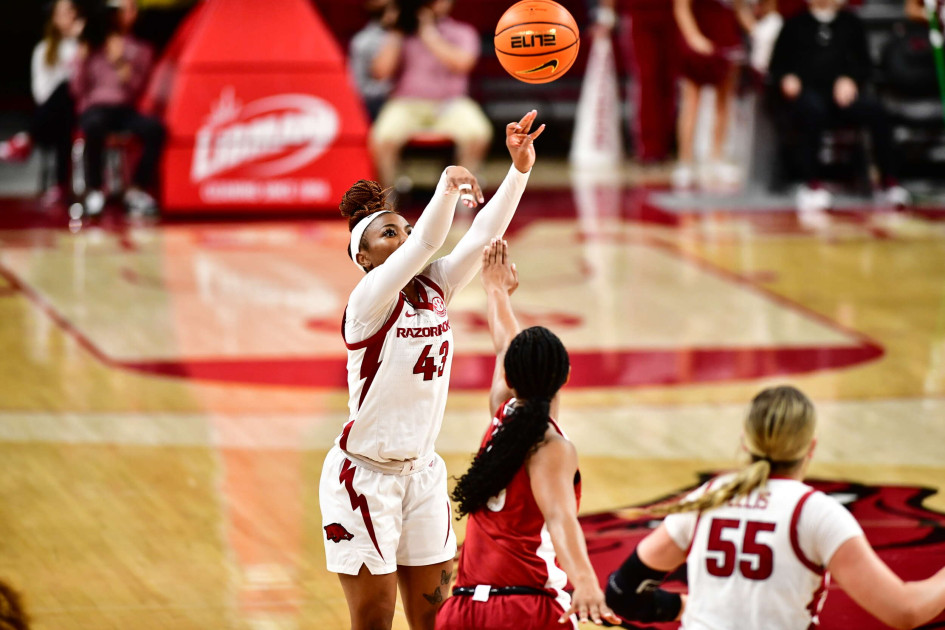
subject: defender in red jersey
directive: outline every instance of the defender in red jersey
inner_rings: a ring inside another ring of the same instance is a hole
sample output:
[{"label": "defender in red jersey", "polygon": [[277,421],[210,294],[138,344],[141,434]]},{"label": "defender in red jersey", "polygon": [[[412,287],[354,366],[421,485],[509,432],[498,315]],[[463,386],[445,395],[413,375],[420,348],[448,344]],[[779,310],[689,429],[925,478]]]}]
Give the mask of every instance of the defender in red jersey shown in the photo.
[{"label": "defender in red jersey", "polygon": [[[912,628],[931,620],[945,608],[945,568],[926,580],[904,582],[887,567],[870,546],[853,516],[836,500],[802,483],[815,446],[813,405],[805,395],[791,386],[768,388],[756,396],[744,425],[743,441],[752,463],[738,472],[714,478],[681,501],[648,509],[651,514],[669,514],[663,523],[642,541],[632,555],[608,580],[607,601],[617,613],[629,619],[652,623],[680,618],[686,630],[719,630],[741,628],[764,628],[772,630],[802,630],[817,627],[831,577],[863,608],[893,628]],[[688,597],[658,589],[661,579],[686,561]]]},{"label": "defender in red jersey", "polygon": [[506,127],[506,143],[513,163],[502,185],[449,254],[428,264],[428,260],[444,243],[459,199],[472,207],[483,200],[475,179],[465,168],[453,166],[446,168],[434,196],[414,228],[388,205],[379,183],[360,180],[345,193],[340,207],[351,228],[350,258],[366,273],[351,293],[341,328],[348,352],[349,418],[325,459],[319,489],[328,570],[339,574],[354,628],[391,628],[399,585],[409,627],[433,630],[437,610],[447,595],[456,548],[444,461],[433,450],[443,418],[453,355],[452,332],[447,312],[450,299],[472,279],[479,267],[482,247],[505,231],[514,213],[535,160],[533,142],[545,127],[530,131],[537,114],[534,110]]},{"label": "defender in red jersey", "polygon": [[[517,287],[517,273],[507,257],[507,243],[496,241],[484,251],[482,277],[488,297],[488,321],[498,355],[489,404],[495,415],[474,461],[453,492],[460,515],[470,514],[453,595],[439,611],[436,627],[440,630],[484,630],[506,628],[553,629],[590,619],[618,621],[605,604],[603,594],[592,567],[576,516],[581,486],[575,449],[554,420],[558,404],[557,392],[570,376],[569,356],[558,338],[544,327],[533,327],[520,332],[508,295]],[[574,587],[573,597],[564,591],[569,577]]]}]

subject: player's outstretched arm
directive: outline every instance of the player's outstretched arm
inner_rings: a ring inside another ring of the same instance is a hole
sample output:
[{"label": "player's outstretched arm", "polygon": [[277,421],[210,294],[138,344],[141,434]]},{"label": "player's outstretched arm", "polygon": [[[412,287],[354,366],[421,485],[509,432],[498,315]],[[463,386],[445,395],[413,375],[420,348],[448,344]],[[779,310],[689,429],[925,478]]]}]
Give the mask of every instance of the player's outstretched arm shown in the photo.
[{"label": "player's outstretched arm", "polygon": [[847,594],[861,607],[887,625],[904,630],[917,627],[934,618],[945,609],[945,567],[932,576],[924,580],[905,582],[894,573],[877,555],[863,535],[846,540],[835,552],[828,565],[830,573]]},{"label": "player's outstretched arm", "polygon": [[494,415],[500,405],[510,397],[512,393],[506,382],[503,364],[506,350],[510,342],[521,329],[513,310],[510,297],[518,285],[518,275],[514,265],[509,258],[507,242],[494,238],[491,243],[483,248],[481,277],[487,298],[487,320],[497,357],[490,397],[490,412]]},{"label": "player's outstretched arm", "polygon": [[588,555],[585,540],[577,516],[577,503],[574,491],[574,477],[577,471],[577,455],[573,445],[567,440],[549,430],[548,438],[527,461],[526,465],[534,498],[544,518],[559,562],[574,587],[571,606],[559,619],[559,623],[565,623],[570,615],[577,614],[580,622],[591,620],[599,624],[603,618],[614,624],[620,624],[619,618],[609,609]]},{"label": "player's outstretched arm", "polygon": [[429,259],[444,243],[451,226],[458,195],[463,190],[479,190],[477,180],[467,169],[457,166],[451,166],[444,170],[434,194],[406,241],[380,265],[366,274],[352,292],[348,305],[347,316],[361,322],[382,318],[396,300],[401,290],[426,264]]},{"label": "player's outstretched arm", "polygon": [[509,123],[506,128],[506,141],[513,163],[505,179],[493,197],[479,212],[467,232],[449,254],[434,263],[452,295],[471,281],[479,267],[482,249],[494,238],[501,237],[509,225],[524,191],[530,171],[535,161],[534,140],[544,131],[544,124],[532,132],[532,128],[538,113],[533,109],[517,122]]}]

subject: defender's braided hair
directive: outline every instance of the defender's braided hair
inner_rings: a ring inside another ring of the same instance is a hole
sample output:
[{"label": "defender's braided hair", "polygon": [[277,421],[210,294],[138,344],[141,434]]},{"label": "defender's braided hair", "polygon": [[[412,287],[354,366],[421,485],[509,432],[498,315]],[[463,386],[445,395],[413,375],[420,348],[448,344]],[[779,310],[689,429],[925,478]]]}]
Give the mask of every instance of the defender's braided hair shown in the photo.
[{"label": "defender's braided hair", "polygon": [[567,380],[570,366],[568,354],[558,337],[546,328],[537,326],[521,331],[511,342],[504,357],[504,368],[508,383],[522,400],[505,419],[502,426],[494,433],[488,445],[479,451],[466,474],[459,479],[451,497],[457,504],[459,517],[476,511],[484,507],[487,501],[506,487],[530,454],[534,452],[543,440],[548,424],[551,400]]},{"label": "defender's braided hair", "polygon": [[[361,179],[354,184],[343,194],[339,207],[342,216],[348,219],[349,231],[353,230],[359,221],[365,217],[382,210],[395,212],[392,206],[387,199],[390,189],[383,189],[379,183],[374,181]],[[362,236],[362,242],[358,244],[359,249],[363,249],[366,245]],[[350,258],[350,249],[348,253]]]}]

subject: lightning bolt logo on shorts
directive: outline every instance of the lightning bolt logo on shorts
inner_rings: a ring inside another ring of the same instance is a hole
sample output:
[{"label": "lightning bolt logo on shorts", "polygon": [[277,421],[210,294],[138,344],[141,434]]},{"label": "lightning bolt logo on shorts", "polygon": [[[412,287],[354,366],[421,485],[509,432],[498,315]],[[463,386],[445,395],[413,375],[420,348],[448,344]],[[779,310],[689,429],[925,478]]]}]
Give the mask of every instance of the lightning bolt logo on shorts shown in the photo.
[{"label": "lightning bolt logo on shorts", "polygon": [[383,555],[379,547],[376,537],[367,501],[363,495],[356,492],[353,487],[353,482],[356,468],[349,459],[345,459],[339,477],[339,481],[343,483],[348,493],[352,509],[359,509],[370,537],[375,547],[383,560]]}]

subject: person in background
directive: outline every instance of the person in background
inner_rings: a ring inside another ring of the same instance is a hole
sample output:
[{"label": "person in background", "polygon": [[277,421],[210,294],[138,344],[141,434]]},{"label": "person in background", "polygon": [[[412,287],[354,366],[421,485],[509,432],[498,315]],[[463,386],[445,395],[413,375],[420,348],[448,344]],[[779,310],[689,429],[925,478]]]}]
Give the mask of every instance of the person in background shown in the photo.
[{"label": "person in background", "polygon": [[162,123],[157,119],[140,114],[135,106],[151,71],[153,55],[150,47],[133,36],[131,31],[137,17],[136,0],[108,0],[105,10],[90,18],[81,39],[71,86],[79,114],[79,125],[85,136],[85,170],[87,190],[84,206],[87,216],[95,216],[101,213],[106,202],[102,191],[104,147],[107,135],[114,132],[130,132],[140,140],[143,146],[142,155],[123,199],[128,211],[135,214],[150,214],[156,211],[156,201],[146,190],[153,184],[165,135]]},{"label": "person in background", "polygon": [[739,182],[739,169],[728,161],[725,154],[728,137],[730,112],[734,101],[740,63],[745,59],[742,30],[750,32],[754,26],[754,18],[744,0],[674,0],[674,14],[683,41],[680,91],[680,102],[677,131],[678,145],[678,164],[672,175],[674,188],[690,188],[696,180],[695,157],[695,137],[701,92],[704,86],[714,86],[716,93],[713,131],[708,164],[701,174],[701,180],[710,186],[731,187]]},{"label": "person in background", "polygon": [[[385,186],[395,185],[401,150],[417,132],[435,132],[449,137],[456,144],[456,163],[474,173],[478,171],[489,147],[493,132],[491,124],[479,105],[469,97],[469,77],[480,55],[480,41],[476,28],[448,17],[454,0],[399,0],[397,23],[374,60],[373,75],[378,80],[394,79],[394,87],[389,98],[382,108],[370,132],[370,147],[381,183]],[[408,182],[401,182],[400,189],[409,188]]]},{"label": "person in background", "polygon": [[393,87],[393,81],[389,79],[380,80],[373,77],[372,68],[375,59],[397,17],[397,9],[393,0],[367,0],[365,7],[371,17],[369,23],[354,35],[349,46],[349,68],[356,87],[362,98],[371,120],[375,119]]},{"label": "person in background", "polygon": [[[918,627],[937,616],[945,607],[945,568],[927,579],[904,582],[874,552],[856,519],[837,500],[803,483],[816,446],[814,405],[803,393],[791,386],[767,388],[754,397],[743,427],[743,447],[752,461],[738,472],[717,476],[680,501],[653,507],[647,513],[669,515],[609,578],[606,595],[610,608],[626,619],[650,622],[681,620],[683,629],[763,628],[771,630],[818,627],[818,616],[834,580],[855,602],[886,625],[902,629]],[[688,596],[668,592],[658,587],[665,575],[686,562]]]},{"label": "person in background", "polygon": [[[645,163],[657,163],[666,161],[671,157],[676,135],[676,87],[679,69],[679,48],[666,42],[676,42],[679,37],[671,3],[667,0],[627,0],[621,4],[629,30],[630,57],[628,61],[629,71],[635,80],[627,98],[632,102],[631,110],[637,114],[630,117],[630,134],[633,139],[637,159]],[[600,0],[596,13],[596,24],[600,35],[608,36],[617,22],[616,0]]]},{"label": "person in background", "polygon": [[0,159],[7,161],[18,161],[28,159],[34,144],[55,151],[55,185],[43,193],[44,204],[53,204],[65,200],[68,184],[72,137],[75,121],[74,102],[69,90],[69,84],[78,47],[77,37],[84,25],[73,0],[56,0],[51,6],[50,14],[46,23],[44,36],[34,49],[31,62],[31,81],[32,93],[37,106],[29,131],[19,133],[7,141],[0,143]]},{"label": "person in background", "polygon": [[864,26],[858,15],[840,8],[841,0],[809,0],[809,10],[786,20],[776,42],[769,67],[770,78],[780,97],[781,104],[791,123],[790,134],[798,137],[794,147],[794,164],[804,183],[797,192],[796,202],[799,212],[819,212],[832,207],[832,195],[821,186],[819,175],[819,152],[825,128],[840,125],[867,126],[871,135],[874,159],[880,173],[884,201],[899,208],[909,203],[910,195],[898,182],[897,161],[891,122],[881,103],[868,93],[872,65]]}]

